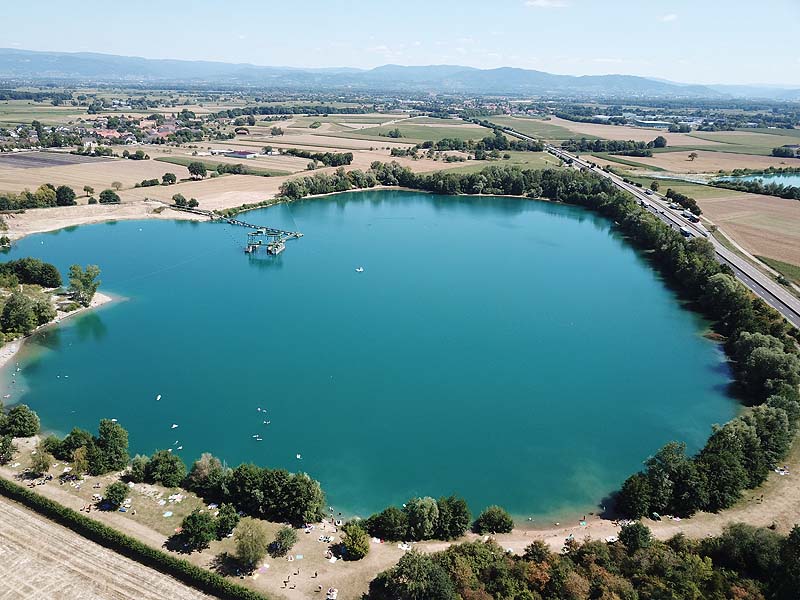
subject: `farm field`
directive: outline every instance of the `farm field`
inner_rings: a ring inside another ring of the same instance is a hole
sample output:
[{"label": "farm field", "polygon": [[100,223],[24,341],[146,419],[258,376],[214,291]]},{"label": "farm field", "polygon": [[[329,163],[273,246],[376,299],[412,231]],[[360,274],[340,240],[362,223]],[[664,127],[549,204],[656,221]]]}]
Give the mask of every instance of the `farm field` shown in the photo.
[{"label": "farm field", "polygon": [[[548,140],[565,140],[576,136],[575,134],[566,128],[558,125],[553,124],[552,120],[547,120],[523,117],[501,116],[494,116],[486,118],[489,122],[504,127],[510,127],[524,134]],[[593,140],[597,137],[588,135],[584,136]]]},{"label": "farm field", "polygon": [[213,171],[221,164],[241,164],[252,174],[262,176],[277,176],[290,174],[292,171],[273,169],[266,166],[258,159],[233,159],[226,157],[203,157],[181,156],[162,156],[153,159],[160,162],[188,167],[188,165],[194,162],[199,162],[205,165],[209,171]]},{"label": "farm field", "polygon": [[[382,126],[362,129],[357,132],[351,132],[332,134],[332,136],[371,140],[381,142],[407,142],[438,141],[445,138],[468,139],[479,140],[491,134],[490,130],[477,125],[462,123],[463,124],[454,123],[441,126],[430,124],[416,124],[412,119]],[[402,134],[402,138],[392,138],[381,136],[397,128]]]},{"label": "farm field", "polygon": [[759,259],[791,281],[796,284],[800,284],[800,266],[769,258],[768,257],[758,256]]},{"label": "farm field", "polygon": [[[800,202],[771,196],[746,193],[694,183],[673,180],[655,179],[660,184],[660,192],[664,193],[669,188],[696,199],[704,214],[751,254],[774,259],[795,265],[800,265]],[[648,187],[654,178],[631,176],[632,180]]]},{"label": "farm field", "polygon": [[779,146],[798,143],[798,137],[790,133],[777,133],[784,130],[766,130],[771,133],[763,133],[764,130],[738,130],[736,131],[704,132],[695,132],[688,135],[704,143],[714,143],[724,145],[717,148],[719,150],[742,154],[748,154],[770,156],[773,148]]},{"label": "farm field", "polygon": [[681,146],[714,145],[715,142],[694,139],[687,134],[675,133],[670,133],[663,130],[646,128],[586,123],[581,123],[553,117],[549,123],[567,129],[570,133],[568,137],[578,137],[597,138],[613,140],[630,140],[647,142],[651,141],[660,135],[667,139],[668,146]]},{"label": "farm field", "polygon": [[186,600],[210,597],[167,576],[99,545],[4,498],[0,498],[0,552],[4,557],[0,569],[0,595],[4,598],[26,598],[34,600],[44,600],[52,598],[71,598],[77,600],[131,598],[150,600],[169,598],[176,600]]},{"label": "farm field", "polygon": [[113,158],[103,157],[92,157],[84,156],[62,152],[20,152],[18,153],[12,153],[0,154],[0,167],[10,167],[22,169],[61,166],[76,164],[95,163],[111,160]]},{"label": "farm field", "polygon": [[128,188],[145,179],[160,178],[166,172],[174,172],[179,179],[189,177],[188,169],[178,165],[168,166],[155,160],[144,160],[138,161],[123,159],[113,159],[58,166],[21,169],[0,164],[0,191],[19,192],[26,188],[33,190],[48,182],[54,185],[67,185],[74,188],[80,197],[84,185],[92,186],[97,193],[111,186],[112,182],[117,181],[121,183],[123,188]]},{"label": "farm field", "polygon": [[[707,151],[701,147],[696,150],[675,152],[656,153],[651,157],[638,157],[631,160],[644,165],[675,173],[695,174],[706,173],[716,173],[721,170],[730,171],[743,168],[758,169],[765,169],[769,167],[779,167],[795,166],[800,167],[800,160],[794,159],[715,151]],[[693,151],[699,156],[694,160],[689,160],[689,155]],[[616,156],[612,159],[624,158]]]},{"label": "farm field", "polygon": [[29,124],[35,119],[46,125],[61,125],[80,118],[86,118],[87,107],[53,106],[48,103],[39,103],[29,100],[11,100],[0,102],[0,124],[18,124],[22,123]]},{"label": "farm field", "polygon": [[455,167],[450,167],[448,163],[440,163],[442,168],[450,172],[463,173],[471,173],[478,172],[490,166],[505,167],[515,166],[525,169],[534,169],[558,167],[560,161],[548,153],[544,152],[521,152],[511,151],[511,159],[506,160],[484,161],[469,161],[466,163],[452,163]]}]

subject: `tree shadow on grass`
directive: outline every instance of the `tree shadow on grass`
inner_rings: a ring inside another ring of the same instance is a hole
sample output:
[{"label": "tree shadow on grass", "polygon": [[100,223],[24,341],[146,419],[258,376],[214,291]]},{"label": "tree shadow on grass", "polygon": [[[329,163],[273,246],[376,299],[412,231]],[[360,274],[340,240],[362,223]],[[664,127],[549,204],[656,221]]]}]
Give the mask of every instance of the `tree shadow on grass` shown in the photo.
[{"label": "tree shadow on grass", "polygon": [[183,535],[179,533],[175,533],[166,540],[163,545],[164,548],[172,552],[183,554],[191,554],[192,550],[187,544]]},{"label": "tree shadow on grass", "polygon": [[241,577],[252,572],[243,566],[234,556],[227,552],[224,552],[214,557],[209,566],[211,570],[220,575],[230,577]]}]

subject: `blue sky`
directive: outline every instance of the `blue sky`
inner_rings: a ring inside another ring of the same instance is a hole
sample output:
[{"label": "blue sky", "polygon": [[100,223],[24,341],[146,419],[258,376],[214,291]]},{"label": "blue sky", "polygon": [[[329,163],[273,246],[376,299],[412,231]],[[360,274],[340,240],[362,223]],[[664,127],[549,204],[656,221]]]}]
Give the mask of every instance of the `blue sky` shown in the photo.
[{"label": "blue sky", "polygon": [[800,85],[800,0],[583,0],[304,0],[292,2],[268,0],[139,0],[135,2],[42,0],[19,2],[5,1],[0,46],[37,50],[88,51],[159,58],[201,59],[269,65],[318,67],[347,66],[367,68],[385,64],[458,64],[486,68],[513,66],[566,74],[626,73],[694,83],[772,83]]}]

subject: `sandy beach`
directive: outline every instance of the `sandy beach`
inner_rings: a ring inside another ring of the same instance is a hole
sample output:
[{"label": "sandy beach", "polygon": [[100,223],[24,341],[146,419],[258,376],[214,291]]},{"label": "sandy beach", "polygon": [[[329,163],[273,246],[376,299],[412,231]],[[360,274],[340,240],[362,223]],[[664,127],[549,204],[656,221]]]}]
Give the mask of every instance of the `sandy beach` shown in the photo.
[{"label": "sandy beach", "polygon": [[0,349],[0,369],[4,368],[16,355],[23,346],[25,341],[38,331],[60,323],[75,316],[94,309],[118,299],[110,295],[97,291],[89,307],[82,307],[69,313],[59,312],[54,320],[35,329],[30,335],[15,340],[4,345]]}]

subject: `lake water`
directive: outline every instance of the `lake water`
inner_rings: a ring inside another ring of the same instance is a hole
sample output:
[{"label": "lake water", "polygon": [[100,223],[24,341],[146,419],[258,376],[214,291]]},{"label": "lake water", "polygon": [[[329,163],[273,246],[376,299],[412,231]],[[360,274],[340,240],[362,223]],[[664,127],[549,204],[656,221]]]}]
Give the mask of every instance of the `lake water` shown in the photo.
[{"label": "lake water", "polygon": [[775,174],[771,175],[767,174],[757,175],[752,175],[737,177],[731,177],[726,179],[733,181],[749,181],[762,180],[764,184],[773,183],[788,186],[795,186],[800,187],[800,173],[789,173],[785,174]]},{"label": "lake water", "polygon": [[22,369],[10,392],[39,412],[45,428],[64,433],[75,425],[95,431],[99,418],[115,418],[130,431],[132,453],[184,446],[178,453],[189,463],[207,450],[235,465],[245,461],[307,472],[321,481],[331,504],[348,513],[363,515],[417,495],[462,494],[475,512],[495,502],[519,516],[561,515],[589,511],[664,443],[678,438],[695,450],[705,442],[712,424],[729,420],[738,407],[725,393],[730,375],[721,350],[702,336],[703,320],[684,309],[648,264],[598,217],[579,208],[521,199],[444,197],[397,191],[377,191],[309,200],[246,213],[249,222],[301,230],[305,235],[278,257],[244,255],[245,229],[223,224],[164,221],[140,221],[93,225],[28,237],[15,246],[10,257],[37,256],[66,271],[70,263],[100,264],[104,290],[126,298],[36,336],[19,358]]}]

